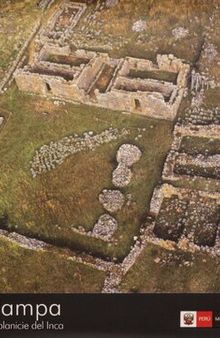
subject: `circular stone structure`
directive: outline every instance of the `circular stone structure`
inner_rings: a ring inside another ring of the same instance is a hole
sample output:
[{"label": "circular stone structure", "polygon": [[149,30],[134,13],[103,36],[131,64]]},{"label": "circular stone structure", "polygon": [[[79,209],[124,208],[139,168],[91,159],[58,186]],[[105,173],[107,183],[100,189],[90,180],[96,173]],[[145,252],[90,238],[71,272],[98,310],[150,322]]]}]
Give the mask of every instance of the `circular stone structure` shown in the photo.
[{"label": "circular stone structure", "polygon": [[105,240],[109,240],[112,236],[116,230],[118,226],[117,220],[113,217],[108,214],[104,214],[99,217],[99,218],[93,229],[92,234],[97,237],[101,238]]},{"label": "circular stone structure", "polygon": [[118,190],[108,190],[106,189],[102,191],[102,192],[99,196],[99,201],[108,212],[113,213],[118,211],[123,207],[125,200],[125,198],[123,194]]},{"label": "circular stone structure", "polygon": [[132,173],[131,169],[130,169],[125,165],[123,163],[119,163],[119,164],[115,170],[113,171],[112,176],[112,182],[114,185],[115,186],[121,188],[126,187],[130,182],[132,177]]},{"label": "circular stone structure", "polygon": [[142,155],[142,153],[140,149],[136,146],[131,144],[124,144],[118,149],[116,157],[118,163],[122,163],[126,166],[129,167],[139,161]]}]

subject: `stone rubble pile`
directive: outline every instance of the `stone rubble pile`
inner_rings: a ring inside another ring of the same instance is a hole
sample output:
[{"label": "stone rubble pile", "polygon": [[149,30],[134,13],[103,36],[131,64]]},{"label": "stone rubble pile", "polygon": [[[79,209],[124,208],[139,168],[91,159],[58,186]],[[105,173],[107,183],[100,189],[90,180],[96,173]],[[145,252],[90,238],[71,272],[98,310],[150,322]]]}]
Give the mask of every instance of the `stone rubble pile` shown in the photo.
[{"label": "stone rubble pile", "polygon": [[135,22],[132,27],[132,31],[135,32],[144,32],[142,31],[146,30],[147,25],[145,20],[139,20]]},{"label": "stone rubble pile", "polygon": [[176,40],[178,40],[184,38],[188,35],[189,35],[189,33],[188,29],[187,29],[183,27],[178,27],[172,30],[172,34]]},{"label": "stone rubble pile", "polygon": [[[112,176],[112,182],[115,187],[120,188],[127,186],[130,182],[132,177],[132,173],[129,167],[136,163],[141,158],[142,154],[140,150],[137,146],[130,144],[124,144],[118,149],[116,157],[118,164],[117,168],[113,171]],[[123,193],[119,190],[112,190],[104,189],[99,196],[99,202],[103,205],[104,209],[110,213],[115,213],[122,209],[125,203],[125,197]],[[112,224],[113,220],[117,221],[107,214],[103,214],[99,219],[93,229],[92,235],[96,234],[95,235],[104,240],[110,240],[112,237],[117,227],[116,226],[113,228]]]},{"label": "stone rubble pile", "polygon": [[112,183],[117,187],[121,188],[125,187],[130,183],[132,176],[132,172],[130,168],[132,165],[139,161],[142,155],[141,151],[140,150],[137,146],[130,144],[123,144],[119,149],[117,153],[116,157],[118,164],[117,168],[113,171],[112,178]]},{"label": "stone rubble pile", "polygon": [[218,124],[220,123],[220,117],[219,106],[211,109],[204,109],[205,90],[212,89],[219,87],[219,83],[205,75],[206,74],[201,74],[197,72],[193,69],[191,73],[191,91],[193,95],[192,100],[191,106],[186,112],[184,119],[184,123],[190,123],[199,125]]},{"label": "stone rubble pile", "polygon": [[119,292],[118,287],[121,281],[123,276],[123,272],[120,265],[115,265],[115,266],[111,268],[106,278],[105,277],[104,285],[102,291],[102,293],[106,293],[104,294],[110,293],[108,294],[115,293],[120,293],[120,290]]},{"label": "stone rubble pile", "polygon": [[119,164],[115,170],[113,171],[112,176],[112,182],[116,187],[121,188],[126,187],[130,182],[132,178],[132,174],[133,176],[131,169],[126,166],[125,164],[121,163],[119,163]]},{"label": "stone rubble pile", "polygon": [[122,163],[128,167],[130,167],[134,164],[139,161],[142,155],[141,151],[140,150],[137,146],[130,144],[123,144],[118,150],[116,158],[118,163]]},{"label": "stone rubble pile", "polygon": [[185,121],[187,123],[202,125],[206,125],[213,124],[219,125],[220,123],[220,107],[217,107],[213,109],[207,109],[195,107],[193,107],[186,112]]},{"label": "stone rubble pile", "polygon": [[99,196],[99,201],[106,210],[111,213],[114,213],[122,209],[123,205],[124,205],[125,201],[124,195],[118,190],[110,190],[104,189]]},{"label": "stone rubble pile", "polygon": [[44,173],[53,169],[58,165],[62,164],[67,157],[76,153],[88,150],[94,151],[97,147],[115,140],[124,136],[128,134],[128,131],[125,129],[119,130],[116,128],[110,128],[105,130],[99,134],[93,134],[92,131],[83,133],[83,136],[73,135],[74,136],[65,137],[59,141],[55,142],[51,141],[49,145],[44,145],[38,150],[37,150],[31,163],[31,171],[33,178],[40,174]]},{"label": "stone rubble pile", "polygon": [[118,224],[115,218],[111,216],[108,214],[104,214],[99,217],[99,218],[93,229],[92,234],[93,236],[102,238],[103,239],[108,241],[108,239],[109,241],[116,230],[117,230]]}]

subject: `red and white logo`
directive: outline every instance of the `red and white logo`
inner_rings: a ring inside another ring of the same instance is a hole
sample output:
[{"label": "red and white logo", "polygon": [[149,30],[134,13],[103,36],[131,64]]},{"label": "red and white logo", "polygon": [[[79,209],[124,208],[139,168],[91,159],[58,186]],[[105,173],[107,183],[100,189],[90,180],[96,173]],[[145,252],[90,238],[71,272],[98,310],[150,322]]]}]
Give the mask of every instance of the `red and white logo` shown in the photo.
[{"label": "red and white logo", "polygon": [[181,311],[180,316],[180,327],[183,328],[195,328],[196,326],[196,311]]},{"label": "red and white logo", "polygon": [[181,311],[180,316],[180,327],[183,328],[212,328],[213,326],[213,312],[211,311]]},{"label": "red and white logo", "polygon": [[197,327],[212,328],[213,326],[213,315],[212,311],[198,311],[197,314]]}]

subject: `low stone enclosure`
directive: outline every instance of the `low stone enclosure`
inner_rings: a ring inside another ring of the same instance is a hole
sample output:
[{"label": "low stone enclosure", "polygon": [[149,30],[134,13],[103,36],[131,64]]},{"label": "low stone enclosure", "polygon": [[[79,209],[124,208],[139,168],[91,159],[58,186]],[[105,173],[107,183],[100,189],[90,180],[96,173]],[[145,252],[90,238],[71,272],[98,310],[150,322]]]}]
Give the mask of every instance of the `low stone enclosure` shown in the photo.
[{"label": "low stone enclosure", "polygon": [[197,250],[202,250],[208,253],[220,256],[220,235],[219,231],[220,221],[220,192],[212,193],[181,188],[177,188],[168,184],[163,184],[163,185],[155,189],[151,202],[150,213],[155,219],[151,226],[147,229],[148,235],[148,241],[164,247],[171,250],[180,249],[193,252]]},{"label": "low stone enclosure", "polygon": [[31,167],[31,173],[33,178],[37,177],[36,176],[52,170],[63,163],[68,156],[73,155],[79,152],[88,151],[95,151],[96,148],[104,144],[110,143],[111,141],[119,139],[129,134],[127,129],[118,130],[117,128],[110,128],[105,130],[98,134],[93,133],[93,131],[86,132],[81,136],[77,134],[67,136],[55,142],[52,141],[48,144],[43,145],[40,149],[36,150],[34,157],[30,163]]},{"label": "low stone enclosure", "polygon": [[219,190],[220,168],[220,126],[215,125],[201,126],[189,124],[188,126],[176,125],[174,132],[174,139],[171,150],[167,157],[164,167],[162,177],[164,181],[174,182],[183,179],[189,179],[195,181],[197,178],[202,179],[204,178],[207,182],[211,181],[217,192]]},{"label": "low stone enclosure", "polygon": [[87,6],[85,3],[80,3],[70,0],[66,1],[62,1],[57,8],[54,13],[49,19],[46,27],[43,27],[40,33],[40,39],[42,43],[53,41],[51,42],[59,42],[63,43],[63,41],[68,39],[69,35],[73,29],[75,27],[86,10]]},{"label": "low stone enclosure", "polygon": [[155,64],[150,60],[127,57],[123,59],[112,58],[106,53],[85,50],[81,49],[73,50],[70,38],[71,32],[80,20],[86,9],[86,4],[69,1],[63,1],[50,19],[46,27],[41,29],[35,41],[35,53],[27,65],[16,71],[15,80],[20,90],[41,95],[54,97],[75,102],[102,107],[110,109],[140,114],[157,118],[171,120],[175,118],[187,84],[190,66],[172,55],[157,55],[157,59]]},{"label": "low stone enclosure", "polygon": [[220,234],[219,230],[220,222],[220,126],[215,124],[181,124],[177,123],[173,131],[174,139],[171,148],[171,150],[166,159],[162,175],[163,184],[155,189],[152,198],[150,208],[150,215],[153,219],[145,233],[147,242],[153,243],[169,250],[181,249],[181,250],[193,252],[201,250],[214,256],[220,256]]}]

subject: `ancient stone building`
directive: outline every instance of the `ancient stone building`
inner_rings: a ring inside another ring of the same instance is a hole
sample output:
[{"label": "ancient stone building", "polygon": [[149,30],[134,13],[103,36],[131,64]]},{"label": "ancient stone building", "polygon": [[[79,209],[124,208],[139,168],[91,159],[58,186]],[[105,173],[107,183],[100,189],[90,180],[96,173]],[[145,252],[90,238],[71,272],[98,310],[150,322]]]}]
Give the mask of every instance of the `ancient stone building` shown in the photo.
[{"label": "ancient stone building", "polygon": [[106,108],[149,116],[156,118],[174,120],[186,86],[190,66],[172,55],[158,55],[155,64],[149,60],[128,57],[121,59],[112,58],[106,53],[95,52],[82,49],[72,50],[69,38],[71,32],[80,20],[86,9],[86,3],[76,3],[72,1],[64,1],[49,20],[47,26],[42,28],[35,41],[36,51],[34,55],[23,69],[18,69],[15,75],[16,82],[20,90],[34,93]]}]

